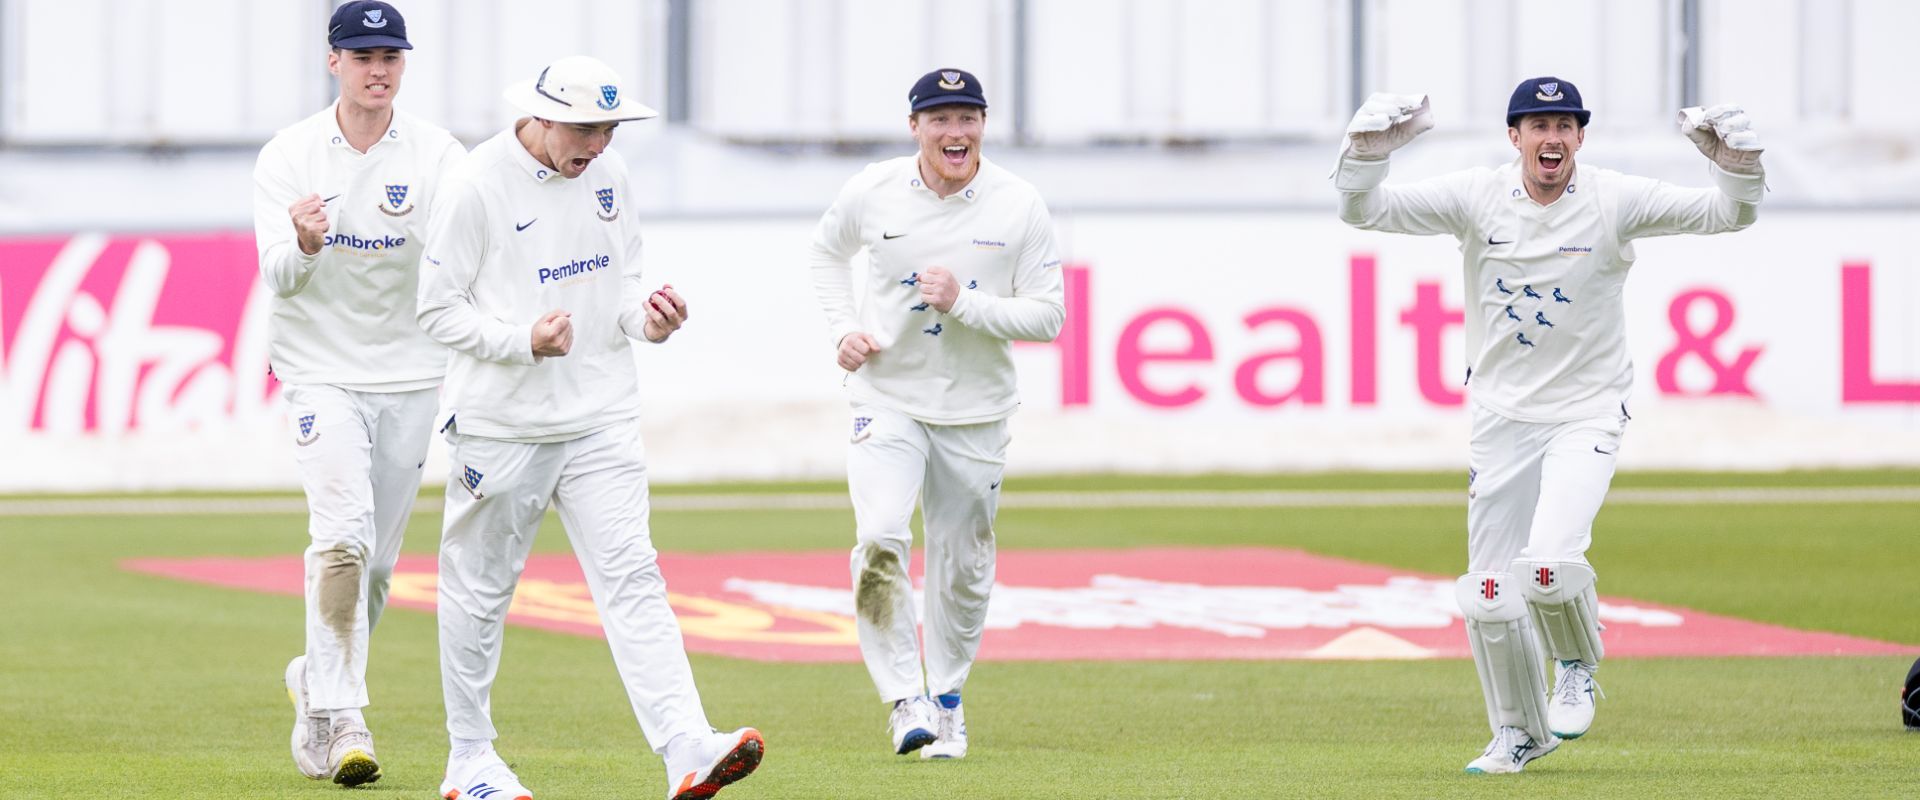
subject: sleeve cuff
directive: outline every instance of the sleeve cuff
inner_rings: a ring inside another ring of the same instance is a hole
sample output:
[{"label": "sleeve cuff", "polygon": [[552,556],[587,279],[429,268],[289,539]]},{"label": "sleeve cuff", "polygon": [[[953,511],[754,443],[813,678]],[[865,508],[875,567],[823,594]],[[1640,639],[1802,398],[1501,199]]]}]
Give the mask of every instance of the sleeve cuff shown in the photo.
[{"label": "sleeve cuff", "polygon": [[1742,203],[1757,204],[1762,200],[1765,192],[1765,183],[1764,172],[1748,175],[1728,172],[1715,164],[1709,164],[1710,175],[1720,192]]},{"label": "sleeve cuff", "polygon": [[539,364],[544,358],[534,354],[532,347],[533,325],[529,324],[517,328],[520,346],[510,349],[512,363],[531,366]]},{"label": "sleeve cuff", "polygon": [[1334,182],[1337,189],[1344,192],[1361,192],[1370,191],[1383,182],[1388,173],[1389,161],[1385,159],[1373,160],[1364,160],[1343,156],[1336,170]]},{"label": "sleeve cuff", "polygon": [[974,289],[966,289],[962,288],[959,292],[954,303],[946,313],[964,324],[971,325],[973,313],[980,302],[981,291]]}]

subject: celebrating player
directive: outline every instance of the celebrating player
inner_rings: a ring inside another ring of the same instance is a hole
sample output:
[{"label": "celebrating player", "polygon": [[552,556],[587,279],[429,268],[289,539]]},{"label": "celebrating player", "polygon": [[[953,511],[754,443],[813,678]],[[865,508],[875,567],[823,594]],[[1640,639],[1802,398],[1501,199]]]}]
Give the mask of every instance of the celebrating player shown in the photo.
[{"label": "celebrating player", "polygon": [[362,709],[370,703],[365,681],[370,631],[379,620],[421,476],[447,351],[421,333],[412,313],[421,240],[444,175],[465,153],[449,132],[394,109],[409,50],[404,20],[394,7],[378,0],[359,0],[338,7],[329,23],[327,68],[339,80],[339,98],[332,106],[277,133],[257,157],[253,203],[261,275],[272,292],[269,357],[293,421],[295,452],[310,510],[310,545],[305,552],[306,650],[288,665],[284,679],[295,706],[291,753],[303,775],[350,786],[371,782],[382,776]]},{"label": "celebrating player", "polygon": [[[1586,560],[1593,522],[1613,475],[1633,375],[1623,325],[1622,287],[1635,257],[1632,239],[1683,233],[1710,234],[1743,229],[1754,221],[1764,188],[1758,140],[1738,106],[1682,110],[1681,127],[1709,160],[1714,189],[1681,188],[1604,169],[1575,167],[1590,116],[1574,84],[1550,76],[1521,82],[1512,95],[1505,121],[1519,160],[1497,168],[1462,171],[1407,185],[1383,186],[1390,152],[1432,127],[1426,97],[1374,94],[1354,116],[1336,178],[1343,220],[1361,229],[1456,237],[1463,253],[1472,425],[1468,503],[1468,572],[1456,584],[1494,736],[1484,753],[1466,766],[1470,773],[1512,773],[1588,730],[1594,715],[1595,673],[1602,657],[1594,570]],[[1548,693],[1540,642],[1557,665],[1555,687]]]},{"label": "celebrating player", "polygon": [[621,77],[596,58],[565,57],[505,92],[510,103],[530,115],[478,146],[452,182],[432,222],[418,304],[418,319],[431,337],[453,349],[446,394],[452,465],[439,567],[438,606],[443,689],[452,746],[442,796],[511,800],[532,796],[491,745],[490,692],[498,666],[505,616],[533,541],[550,501],[565,525],[603,622],[618,673],[650,746],[665,760],[673,800],[704,798],[753,771],[763,755],[763,737],[751,727],[717,734],[707,721],[650,538],[647,471],[639,429],[639,383],[630,337],[662,343],[687,320],[687,303],[669,286],[649,292],[641,284],[639,231],[625,162],[607,149],[619,122],[655,117],[657,112],[628,98]]},{"label": "celebrating player", "polygon": [[[1062,278],[1048,210],[1034,187],[981,157],[987,105],[977,77],[948,68],[922,76],[909,91],[909,125],[919,154],[872,164],[847,183],[816,229],[809,264],[853,402],[848,474],[857,527],[851,562],[862,654],[883,701],[893,704],[890,721],[894,752],[921,750],[922,758],[962,758],[968,749],[961,693],[981,640],[994,574],[994,523],[1009,437],[1006,419],[1018,408],[1010,340],[1052,341],[1064,321]],[[925,526],[925,671],[919,653],[909,558],[915,497],[919,497]],[[855,289],[849,259],[864,247],[871,263],[864,283]]]}]

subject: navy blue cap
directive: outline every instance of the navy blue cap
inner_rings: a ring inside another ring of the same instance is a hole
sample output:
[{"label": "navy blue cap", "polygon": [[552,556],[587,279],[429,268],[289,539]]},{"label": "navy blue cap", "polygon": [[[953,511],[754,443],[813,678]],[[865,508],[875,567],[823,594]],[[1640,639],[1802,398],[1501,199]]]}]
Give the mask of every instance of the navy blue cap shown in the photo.
[{"label": "navy blue cap", "polygon": [[329,23],[328,40],[330,46],[350,50],[386,48],[413,49],[406,38],[405,23],[400,13],[390,4],[376,0],[354,0],[336,8]]},{"label": "navy blue cap", "polygon": [[1572,83],[1550,76],[1526,80],[1520,83],[1510,98],[1507,115],[1507,125],[1514,128],[1520,116],[1543,113],[1571,113],[1582,127],[1587,126],[1591,113],[1583,107],[1580,93]]},{"label": "navy blue cap", "polygon": [[982,108],[987,107],[980,81],[972,74],[963,70],[947,68],[933,71],[921,77],[914,85],[909,94],[910,110],[915,112],[934,106],[952,104],[976,105]]}]

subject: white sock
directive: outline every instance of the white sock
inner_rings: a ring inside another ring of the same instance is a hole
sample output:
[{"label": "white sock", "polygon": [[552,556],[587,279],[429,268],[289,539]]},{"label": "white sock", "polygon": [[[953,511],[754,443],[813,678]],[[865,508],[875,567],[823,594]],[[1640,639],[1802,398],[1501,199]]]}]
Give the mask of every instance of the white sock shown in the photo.
[{"label": "white sock", "polygon": [[450,736],[451,753],[450,758],[456,760],[469,758],[484,754],[491,749],[491,740],[485,739],[465,739],[455,736]]},{"label": "white sock", "polygon": [[362,727],[366,726],[362,710],[358,708],[332,710],[328,712],[331,724],[338,725],[345,723],[350,723]]}]

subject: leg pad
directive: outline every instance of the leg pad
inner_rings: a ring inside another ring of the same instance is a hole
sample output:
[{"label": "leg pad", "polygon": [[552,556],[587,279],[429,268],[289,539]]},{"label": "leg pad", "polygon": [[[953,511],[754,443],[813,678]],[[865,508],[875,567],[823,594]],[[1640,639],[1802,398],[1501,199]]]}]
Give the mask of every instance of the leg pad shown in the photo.
[{"label": "leg pad", "polygon": [[1545,665],[1519,583],[1510,572],[1469,572],[1456,583],[1456,596],[1465,619],[1474,659],[1482,685],[1490,727],[1495,730],[1507,726],[1525,729],[1535,742],[1547,742],[1549,735],[1546,713]]}]

